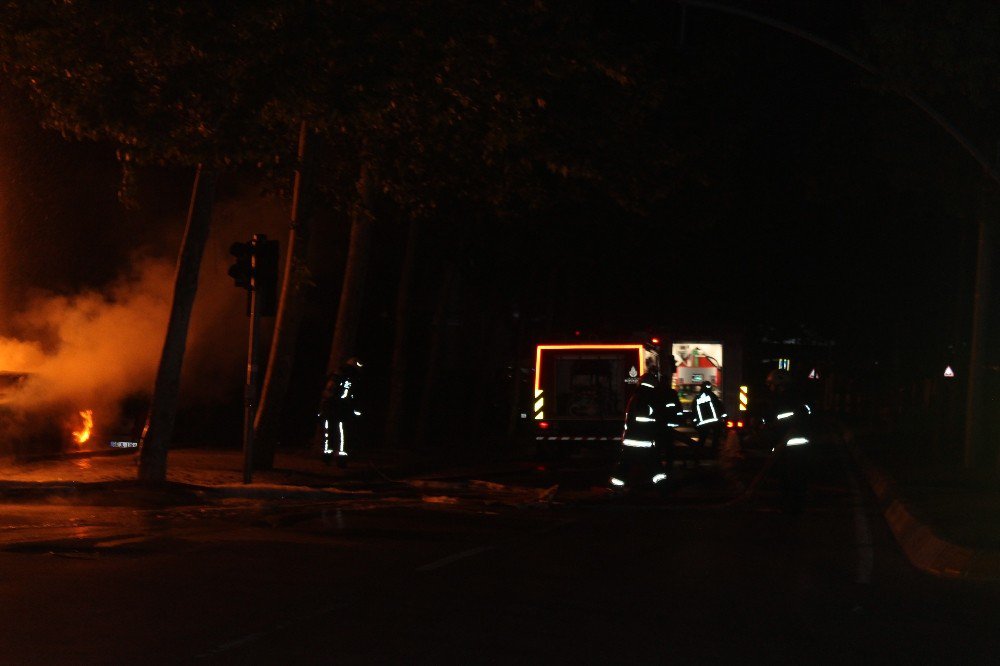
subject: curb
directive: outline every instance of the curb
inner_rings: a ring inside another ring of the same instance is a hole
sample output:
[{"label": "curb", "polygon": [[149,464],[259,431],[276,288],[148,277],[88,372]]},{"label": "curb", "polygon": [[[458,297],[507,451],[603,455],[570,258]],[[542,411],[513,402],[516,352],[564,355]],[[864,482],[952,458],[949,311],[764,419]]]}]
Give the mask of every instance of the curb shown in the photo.
[{"label": "curb", "polygon": [[881,507],[886,521],[897,542],[912,565],[925,572],[943,578],[996,582],[1000,580],[1000,552],[988,550],[967,548],[947,541],[936,534],[933,529],[917,520],[909,511],[895,489],[895,483],[891,478],[864,458],[855,448],[851,447],[852,453]]}]

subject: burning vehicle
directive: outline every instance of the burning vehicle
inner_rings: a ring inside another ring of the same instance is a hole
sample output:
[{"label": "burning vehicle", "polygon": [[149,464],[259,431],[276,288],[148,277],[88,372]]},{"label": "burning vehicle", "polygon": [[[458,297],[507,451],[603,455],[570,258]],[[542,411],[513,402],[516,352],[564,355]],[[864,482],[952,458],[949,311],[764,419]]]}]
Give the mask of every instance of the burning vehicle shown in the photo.
[{"label": "burning vehicle", "polygon": [[24,458],[80,452],[135,448],[138,440],[138,433],[148,402],[145,396],[133,395],[118,404],[103,407],[74,405],[64,399],[51,402],[41,401],[33,403],[24,399],[34,377],[29,373],[0,371],[0,456]]}]

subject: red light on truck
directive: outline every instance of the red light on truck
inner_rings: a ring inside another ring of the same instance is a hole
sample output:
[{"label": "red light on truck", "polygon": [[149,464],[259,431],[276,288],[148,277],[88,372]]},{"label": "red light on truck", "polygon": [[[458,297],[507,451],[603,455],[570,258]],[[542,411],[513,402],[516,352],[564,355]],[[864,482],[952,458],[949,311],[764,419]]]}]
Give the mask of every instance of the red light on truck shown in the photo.
[{"label": "red light on truck", "polygon": [[727,420],[726,423],[726,427],[730,429],[734,428],[735,427],[735,423],[731,420]]},{"label": "red light on truck", "polygon": [[540,421],[537,426],[541,429],[548,429],[550,425],[549,423],[544,421]]}]

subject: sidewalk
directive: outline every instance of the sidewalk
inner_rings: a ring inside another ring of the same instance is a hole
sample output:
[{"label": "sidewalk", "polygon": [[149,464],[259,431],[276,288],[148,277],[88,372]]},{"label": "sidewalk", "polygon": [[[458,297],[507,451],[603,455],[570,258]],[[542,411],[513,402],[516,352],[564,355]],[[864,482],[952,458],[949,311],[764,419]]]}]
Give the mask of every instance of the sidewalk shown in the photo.
[{"label": "sidewalk", "polygon": [[848,443],[878,501],[894,537],[909,560],[915,567],[937,576],[985,581],[1000,581],[1000,477],[991,470],[977,473],[962,469],[957,456],[942,456],[947,462],[932,462],[919,445],[886,435],[865,434]]},{"label": "sidewalk", "polygon": [[168,453],[167,484],[153,492],[137,482],[137,460],[134,452],[101,452],[97,454],[22,462],[0,458],[0,502],[37,501],[56,498],[98,501],[108,503],[149,502],[157,493],[164,502],[190,503],[220,498],[273,499],[291,498],[312,499],[368,492],[374,487],[390,485],[403,479],[443,479],[508,471],[518,468],[512,458],[500,456],[489,459],[469,457],[462,462],[451,458],[421,456],[409,451],[376,451],[350,458],[347,468],[328,465],[313,451],[284,451],[276,454],[273,469],[253,472],[251,484],[244,484],[242,451],[183,447]]}]

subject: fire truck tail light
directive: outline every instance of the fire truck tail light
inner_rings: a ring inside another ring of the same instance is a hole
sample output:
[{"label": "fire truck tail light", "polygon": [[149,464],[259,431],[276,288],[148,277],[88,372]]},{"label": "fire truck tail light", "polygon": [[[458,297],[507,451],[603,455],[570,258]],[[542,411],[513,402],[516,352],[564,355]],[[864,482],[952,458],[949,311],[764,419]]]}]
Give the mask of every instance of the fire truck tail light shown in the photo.
[{"label": "fire truck tail light", "polygon": [[540,421],[538,424],[539,428],[544,429],[548,429],[550,425],[548,422],[544,421]]}]

